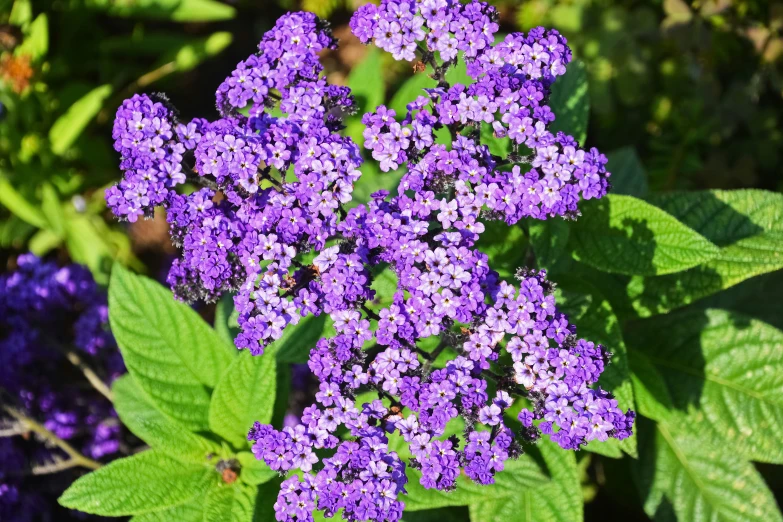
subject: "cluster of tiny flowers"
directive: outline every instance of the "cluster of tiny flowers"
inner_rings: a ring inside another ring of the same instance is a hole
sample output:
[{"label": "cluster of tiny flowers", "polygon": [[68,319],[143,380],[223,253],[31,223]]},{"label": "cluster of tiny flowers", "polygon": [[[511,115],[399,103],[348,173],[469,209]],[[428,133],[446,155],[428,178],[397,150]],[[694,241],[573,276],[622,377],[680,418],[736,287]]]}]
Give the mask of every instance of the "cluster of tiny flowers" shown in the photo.
[{"label": "cluster of tiny flowers", "polygon": [[[520,270],[517,285],[501,280],[476,244],[490,219],[513,224],[524,218],[577,217],[579,200],[602,197],[608,188],[607,159],[596,150],[583,151],[572,137],[547,130],[555,116],[546,104],[553,83],[572,58],[562,35],[538,28],[494,44],[497,12],[483,2],[389,0],[360,8],[349,24],[362,42],[373,42],[402,60],[419,58],[432,67],[437,86],[411,102],[404,116],[382,107],[363,116],[365,147],[384,171],[404,169],[397,196],[376,191],[368,204],[347,208],[361,161],[358,146],[339,135],[341,115],[354,107],[347,89],[326,85],[315,53],[335,44],[319,21],[308,13],[287,14],[262,41],[259,55],[242,62],[218,90],[218,121],[193,120],[187,127],[187,138],[176,137],[186,150],[182,165],[190,180],[205,187],[183,196],[171,191],[164,200],[173,240],[184,249],[169,278],[180,297],[213,299],[226,290],[234,290],[241,331],[235,345],[256,355],[305,315],[329,314],[335,334],[317,341],[307,365],[320,384],[313,403],[280,430],[256,423],[249,433],[255,455],[281,474],[296,473],[285,480],[275,506],[277,521],[311,520],[314,509],[349,520],[401,520],[408,477],[415,475],[424,488],[453,490],[461,473],[480,484],[492,484],[508,459],[517,457],[543,433],[566,449],[578,449],[589,441],[630,437],[634,413],[619,410],[616,400],[595,385],[611,355],[602,347],[577,338],[575,329],[554,305],[553,288],[543,271]],[[470,85],[449,85],[444,72],[462,59],[472,80]],[[379,273],[397,283],[387,301],[378,302],[372,281]],[[509,153],[499,157],[484,139],[488,132],[508,145]]]},{"label": "cluster of tiny flowers", "polygon": [[[364,145],[385,171],[407,166],[398,190],[437,191],[447,181],[458,179],[466,183],[468,193],[512,225],[523,217],[576,216],[579,199],[601,198],[608,189],[606,158],[595,149],[582,150],[574,138],[559,132],[554,136],[546,127],[556,118],[547,104],[551,85],[572,59],[564,37],[554,30],[533,29],[528,35],[512,34],[496,45],[492,45],[492,35],[497,30],[492,9],[479,1],[464,5],[443,0],[432,0],[418,3],[385,2],[379,7],[367,4],[353,16],[352,25],[362,41],[373,39],[378,46],[387,50],[412,38],[404,36],[423,23],[428,30],[423,59],[435,66],[438,84],[407,105],[407,113],[401,116],[381,105],[376,112],[365,115]],[[444,72],[458,50],[463,51],[473,82],[469,85],[446,83]],[[511,151],[506,158],[494,156],[479,138],[487,133],[498,139],[507,139]],[[453,137],[451,147],[436,142],[435,131],[446,128]],[[439,68],[434,61],[437,52],[446,63]],[[416,29],[416,40],[424,39],[424,31]],[[532,167],[524,173],[518,164]]]},{"label": "cluster of tiny flowers", "polygon": [[[345,87],[327,85],[316,53],[335,44],[325,25],[310,13],[296,13],[283,16],[259,44],[259,54],[242,62],[216,92],[222,117],[212,122],[198,118],[185,125],[173,122],[173,109],[142,95],[125,102],[116,115],[115,134],[126,174],[119,186],[106,191],[109,205],[119,217],[132,217],[116,199],[126,185],[136,185],[136,174],[125,168],[125,164],[177,160],[176,172],[187,172],[183,178],[205,187],[186,195],[177,194],[169,183],[161,189],[159,198],[145,200],[136,214],[150,214],[157,204],[165,207],[173,241],[183,249],[183,256],[175,261],[167,279],[178,296],[185,300],[214,300],[226,291],[234,291],[242,333],[236,340],[237,346],[260,354],[268,343],[280,337],[284,328],[308,314],[350,307],[372,296],[366,288],[368,274],[358,257],[342,259],[319,277],[314,265],[302,266],[296,258],[325,248],[327,239],[335,235],[340,213],[350,198],[362,158],[357,146],[339,134],[342,115],[353,110],[353,99]],[[171,122],[176,131],[168,134],[171,153],[158,161],[147,147],[125,148],[138,132],[133,122],[158,121]],[[282,115],[273,117],[264,109],[277,101]],[[249,104],[247,117],[237,111]],[[363,280],[358,286],[344,283]]]},{"label": "cluster of tiny flowers", "polygon": [[[0,275],[0,395],[0,402],[21,411],[38,421],[58,437],[71,442],[92,458],[110,457],[120,450],[120,424],[110,402],[90,387],[81,384],[85,379],[65,358],[65,352],[73,351],[89,364],[107,384],[124,372],[122,359],[108,327],[108,312],[106,294],[99,288],[86,268],[79,265],[59,266],[52,262],[44,262],[30,253],[18,257],[16,271]],[[21,514],[32,508],[23,499],[28,494],[24,490],[24,466],[56,460],[62,456],[20,437],[12,439],[0,439],[0,505],[0,509],[18,510],[19,518],[9,516],[8,520],[25,520]],[[3,423],[14,422],[5,415],[0,413]],[[69,367],[74,369],[74,379],[67,378]]]},{"label": "cluster of tiny flowers", "polygon": [[156,102],[145,96],[136,95],[124,102],[117,112],[113,129],[114,148],[122,155],[121,168],[124,172],[124,178],[120,184],[107,190],[106,197],[108,205],[114,213],[133,222],[157,205],[162,204],[175,186],[185,182],[186,177],[181,167],[184,151],[184,147],[175,137],[173,126],[173,115],[163,103]]}]

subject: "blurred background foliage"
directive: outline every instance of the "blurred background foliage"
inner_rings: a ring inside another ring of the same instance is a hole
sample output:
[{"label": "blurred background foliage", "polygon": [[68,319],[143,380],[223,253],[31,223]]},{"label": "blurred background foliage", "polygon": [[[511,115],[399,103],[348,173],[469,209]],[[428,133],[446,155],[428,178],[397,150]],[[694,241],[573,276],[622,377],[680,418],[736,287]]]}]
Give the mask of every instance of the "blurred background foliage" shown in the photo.
[{"label": "blurred background foliage", "polygon": [[[0,0],[0,262],[11,267],[17,253],[28,251],[87,264],[100,282],[106,283],[111,260],[117,259],[139,271],[159,275],[173,253],[163,216],[129,225],[118,223],[106,212],[102,189],[119,180],[118,159],[112,147],[111,124],[117,105],[134,92],[167,92],[186,120],[197,115],[214,117],[214,89],[255,46],[262,35],[287,9],[306,9],[330,20],[341,47],[322,56],[330,82],[352,86],[363,111],[383,102],[399,110],[429,79],[419,74],[414,82],[411,64],[393,61],[387,53],[371,52],[351,35],[346,23],[360,0]],[[783,191],[780,169],[783,150],[783,2],[712,0],[688,2],[684,0],[491,0],[501,12],[501,32],[507,33],[542,25],[556,28],[566,35],[589,80],[589,115],[586,144],[610,155],[613,169],[638,172],[646,184],[621,189],[642,198],[650,191],[753,187]],[[630,473],[624,462],[584,452],[581,458],[587,518],[644,520]],[[718,295],[736,308],[767,306],[768,300],[755,298],[759,284],[779,297],[780,275]],[[399,175],[383,174],[369,161],[355,193],[363,201],[377,188],[393,188]],[[783,476],[769,465],[760,469],[777,496],[783,489]],[[347,123],[347,134],[360,138],[362,126],[357,117]],[[518,262],[519,252],[510,252],[509,266]]]}]

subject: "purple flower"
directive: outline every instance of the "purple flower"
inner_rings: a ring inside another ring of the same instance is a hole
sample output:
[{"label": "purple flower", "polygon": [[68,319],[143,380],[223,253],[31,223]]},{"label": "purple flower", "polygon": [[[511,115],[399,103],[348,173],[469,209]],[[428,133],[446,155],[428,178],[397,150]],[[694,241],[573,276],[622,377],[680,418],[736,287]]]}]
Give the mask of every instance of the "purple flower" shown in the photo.
[{"label": "purple flower", "polygon": [[[299,423],[279,431],[270,426],[255,426],[250,432],[254,454],[282,474],[297,469],[304,475],[285,480],[274,508],[279,521],[310,519],[313,506],[330,517],[340,510],[345,520],[400,520],[407,465],[389,447],[390,437],[401,437],[408,444],[423,487],[451,490],[461,472],[480,484],[492,484],[508,458],[516,457],[543,432],[565,449],[577,449],[593,439],[630,437],[634,412],[622,412],[611,395],[594,386],[610,357],[604,348],[577,338],[575,328],[558,311],[545,272],[520,270],[517,285],[501,280],[477,245],[490,219],[513,225],[523,218],[577,217],[580,200],[602,197],[608,188],[606,158],[596,150],[582,150],[574,138],[548,129],[555,116],[546,104],[553,84],[571,60],[571,51],[558,31],[541,29],[511,34],[495,45],[498,13],[484,2],[386,0],[359,8],[350,21],[351,30],[364,43],[372,42],[401,60],[441,58],[444,69],[463,59],[470,79],[465,86],[441,80],[436,88],[425,90],[399,115],[384,106],[362,116],[364,146],[383,172],[400,169],[402,176],[396,195],[379,189],[364,206],[352,201],[352,188],[360,176],[361,152],[351,140],[340,136],[341,115],[355,109],[348,89],[327,85],[317,53],[336,44],[322,22],[309,13],[285,14],[263,38],[258,53],[239,63],[217,90],[219,120],[177,124],[167,106],[142,97],[126,101],[115,122],[125,179],[106,195],[115,213],[135,219],[157,205],[166,207],[173,241],[183,249],[168,278],[178,297],[209,300],[232,290],[241,330],[235,345],[258,356],[303,316],[329,314],[335,331],[312,346],[307,366],[319,383],[316,403],[304,409]],[[533,404],[518,415],[523,428],[518,434],[505,425],[504,413],[519,396]],[[488,132],[511,142],[508,157],[495,156],[484,139]],[[447,425],[459,416],[467,420],[464,441],[446,436]],[[184,197],[173,190],[183,176],[205,187]],[[434,138],[444,127],[452,137],[447,145]],[[361,392],[373,392],[371,401],[353,403]],[[182,159],[186,150],[195,164]]]}]

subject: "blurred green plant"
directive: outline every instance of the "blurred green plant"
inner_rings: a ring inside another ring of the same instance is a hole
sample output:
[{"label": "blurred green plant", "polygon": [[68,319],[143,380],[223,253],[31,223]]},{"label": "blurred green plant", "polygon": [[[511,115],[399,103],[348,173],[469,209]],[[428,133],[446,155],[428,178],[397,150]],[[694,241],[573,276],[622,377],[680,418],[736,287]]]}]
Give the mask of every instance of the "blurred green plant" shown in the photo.
[{"label": "blurred green plant", "polygon": [[780,129],[783,116],[783,4],[772,2],[753,2],[742,0],[656,0],[650,3],[619,0],[531,0],[523,3],[496,1],[504,10],[505,20],[513,20],[522,31],[540,25],[558,28],[567,38],[576,55],[587,65],[591,96],[591,144],[608,149],[623,145],[635,146],[648,169],[650,185],[657,189],[763,187],[780,189],[779,166],[783,157],[783,134]]},{"label": "blurred green plant", "polygon": [[209,22],[233,18],[235,8],[214,0],[146,0],[138,2],[111,2],[104,0],[34,3],[30,0],[0,1],[0,57],[0,249],[29,249],[40,256],[64,246],[73,260],[88,265],[98,281],[106,283],[112,259],[143,268],[133,257],[128,236],[117,227],[108,225],[102,216],[105,208],[102,188],[116,177],[116,162],[108,126],[112,110],[124,98],[170,75],[188,71],[221,52],[231,43],[232,35],[225,31],[194,37],[181,30],[149,30],[146,22]]}]

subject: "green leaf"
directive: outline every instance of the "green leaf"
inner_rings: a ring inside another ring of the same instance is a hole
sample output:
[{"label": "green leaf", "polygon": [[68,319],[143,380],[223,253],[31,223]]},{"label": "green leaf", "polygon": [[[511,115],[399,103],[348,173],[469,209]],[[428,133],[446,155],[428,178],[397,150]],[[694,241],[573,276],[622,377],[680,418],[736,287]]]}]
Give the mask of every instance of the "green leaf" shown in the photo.
[{"label": "green leaf", "polygon": [[45,57],[48,51],[49,45],[49,40],[48,19],[46,13],[40,13],[30,25],[27,30],[23,42],[15,50],[15,55],[28,55],[34,61],[38,61]]},{"label": "green leaf", "polygon": [[480,137],[481,143],[487,146],[491,154],[504,158],[508,156],[511,151],[512,145],[511,139],[507,137],[500,138],[496,136],[493,128],[490,124],[482,123],[480,127]]},{"label": "green leaf", "polygon": [[12,213],[19,218],[33,226],[42,229],[47,228],[47,220],[43,213],[19,193],[4,175],[0,175],[0,203]]},{"label": "green leaf", "polygon": [[111,94],[113,90],[111,85],[107,84],[95,88],[83,96],[69,107],[66,112],[53,123],[49,133],[49,138],[52,152],[57,155],[61,155],[68,151],[90,122],[98,113],[102,107],[104,102]]},{"label": "green leaf", "polygon": [[[633,409],[635,405],[628,360],[628,352],[622,334],[619,322],[609,302],[590,282],[576,278],[564,277],[559,277],[556,298],[557,308],[568,315],[569,321],[577,327],[577,335],[581,338],[603,345],[613,354],[609,365],[607,365],[598,382],[602,388],[612,392],[622,410]],[[617,450],[610,447],[615,445],[635,457],[637,456],[636,439],[634,435],[622,441],[609,440],[601,444],[591,444],[590,449],[609,456],[617,456]]]},{"label": "green leaf", "polygon": [[131,522],[202,522],[204,510],[204,496],[200,495],[183,504],[175,507],[136,516],[131,519]]},{"label": "green leaf", "polygon": [[398,276],[391,267],[386,267],[378,274],[374,276],[370,288],[376,292],[372,304],[377,307],[389,306],[392,302],[394,294],[398,291]]},{"label": "green leaf", "polygon": [[753,522],[757,521],[774,522],[783,520],[774,498],[760,475],[752,465],[730,450],[708,444],[701,438],[678,434],[667,424],[658,424],[654,432],[645,436],[641,452],[644,457],[639,466],[637,473],[646,511],[652,518],[659,509],[663,496],[671,503],[678,520],[690,522],[741,521]]},{"label": "green leaf", "polygon": [[628,293],[634,310],[642,317],[658,314],[689,304],[701,298],[731,287],[749,278],[783,268],[783,195],[760,190],[717,191],[683,192],[653,196],[650,200],[714,243],[721,247],[717,256],[701,265],[681,273],[662,277],[648,278],[633,278],[628,286]]},{"label": "green leaf", "polygon": [[237,454],[237,459],[241,465],[240,480],[249,485],[256,486],[264,483],[278,476],[278,473],[272,470],[262,461],[257,459],[253,453],[244,451]]},{"label": "green leaf", "polygon": [[551,271],[562,257],[565,252],[570,233],[570,228],[567,222],[562,219],[552,218],[552,219],[532,221],[529,226],[529,237],[535,256],[537,266]]},{"label": "green leaf", "polygon": [[247,432],[256,420],[266,424],[271,420],[275,403],[276,387],[276,365],[275,358],[269,354],[254,356],[245,349],[226,370],[214,391],[209,409],[209,425],[211,430],[237,447],[247,446]]},{"label": "green leaf", "polygon": [[210,36],[182,46],[176,53],[174,60],[178,71],[183,72],[193,69],[203,61],[220,53],[232,42],[232,34],[228,32],[216,32]]},{"label": "green leaf", "polygon": [[671,417],[674,409],[673,403],[664,379],[653,364],[638,350],[631,350],[629,354],[629,361],[632,373],[631,378],[638,412],[651,419],[662,421]]},{"label": "green leaf", "polygon": [[555,115],[556,119],[550,126],[550,131],[554,134],[560,131],[572,136],[581,144],[585,144],[590,106],[587,72],[583,62],[574,59],[567,67],[566,73],[555,81],[552,87],[548,105]]},{"label": "green leaf", "polygon": [[783,464],[783,349],[783,332],[765,323],[734,313],[718,310],[697,310],[688,310],[635,323],[630,330],[629,344],[641,351],[662,376],[674,406],[678,411],[682,424],[689,426],[703,437],[727,442],[733,449],[753,460]]},{"label": "green leaf", "polygon": [[418,471],[409,470],[408,495],[404,498],[407,512],[451,506],[469,506],[472,520],[487,522],[515,520],[534,522],[575,522],[583,519],[582,497],[574,453],[563,450],[547,440],[537,446],[549,471],[548,478],[536,461],[527,453],[517,460],[508,460],[505,464],[505,470],[495,475],[496,484],[489,486],[479,486],[460,474],[457,480],[457,489],[452,492],[424,489],[418,482],[420,475]]},{"label": "green leaf", "polygon": [[65,218],[58,194],[53,186],[50,183],[46,182],[41,185],[41,196],[42,198],[41,209],[48,222],[48,228],[53,232],[60,237],[65,237]]},{"label": "green leaf", "polygon": [[467,86],[475,81],[467,74],[467,68],[462,55],[460,58],[456,65],[448,69],[445,76],[446,80],[450,85],[461,84]]},{"label": "green leaf", "polygon": [[220,375],[233,359],[235,355],[208,325],[188,306],[175,300],[169,291],[154,281],[134,274],[117,264],[113,269],[109,291],[110,324],[127,366],[139,386],[162,412],[181,422],[191,430],[207,429],[208,423],[209,394],[206,386],[215,386]]},{"label": "green leaf", "polygon": [[378,105],[382,104],[385,98],[385,91],[384,72],[382,62],[382,53],[377,47],[371,46],[368,50],[363,60],[356,65],[351,71],[347,80],[347,84],[351,89],[361,113],[375,111]]},{"label": "green leaf", "polygon": [[176,22],[203,22],[233,19],[236,13],[235,8],[215,0],[139,0],[135,1],[127,0],[120,1],[112,0],[89,0],[85,3],[90,7],[101,9],[112,15],[124,17],[164,19]]},{"label": "green leaf", "polygon": [[399,118],[404,118],[407,113],[406,105],[412,102],[419,96],[426,96],[426,92],[422,89],[436,87],[437,83],[425,73],[417,73],[406,80],[398,89],[388,104],[388,108],[393,109]]},{"label": "green leaf", "polygon": [[211,483],[216,482],[217,474],[209,467],[201,465],[187,465],[159,451],[150,450],[133,456],[117,460],[82,477],[72,484],[59,499],[59,503],[65,507],[93,514],[105,516],[124,516],[148,513],[163,508],[177,506],[204,493]]},{"label": "green leaf", "polygon": [[[207,495],[203,521],[208,522],[252,522],[254,518],[255,507],[258,494],[257,488],[243,484],[237,483],[231,486],[225,485],[220,485],[212,489]],[[270,501],[272,499],[264,499]]]},{"label": "green leaf", "polygon": [[279,363],[287,363],[302,364],[308,361],[310,351],[324,334],[327,324],[327,314],[322,314],[317,317],[310,315],[301,319],[297,325],[287,326],[281,338],[275,341],[265,349],[265,354],[273,355]]},{"label": "green leaf", "polygon": [[42,229],[35,233],[30,239],[28,245],[31,252],[40,257],[42,257],[62,243],[62,238],[50,230]]},{"label": "green leaf", "polygon": [[525,264],[525,258],[528,251],[528,245],[521,227],[517,226],[509,227],[504,221],[487,221],[485,225],[485,229],[477,243],[477,248],[489,256],[492,261],[492,268],[504,279],[511,279],[518,268]]},{"label": "green leaf", "polygon": [[95,278],[99,283],[104,284],[108,283],[108,276],[116,250],[116,247],[109,242],[110,237],[97,227],[106,226],[100,217],[69,212],[65,220],[65,239],[68,250],[73,260],[89,267]]},{"label": "green leaf", "polygon": [[582,209],[583,215],[572,227],[569,245],[576,259],[603,271],[631,275],[658,275],[682,271],[715,258],[720,250],[707,239],[666,212],[634,197],[618,195],[609,195],[601,199],[587,202]]},{"label": "green leaf", "polygon": [[606,168],[611,174],[609,180],[612,186],[611,191],[612,194],[621,194],[633,196],[639,198],[645,198],[649,191],[646,173],[634,147],[624,147],[607,154],[608,161]]},{"label": "green leaf", "polygon": [[112,388],[114,395],[114,406],[123,424],[135,435],[152,447],[178,459],[199,463],[207,462],[207,456],[211,454],[218,454],[221,448],[212,442],[190,432],[182,425],[160,412],[149,400],[135,382],[131,375],[127,374],[114,381]]},{"label": "green leaf", "polygon": [[33,12],[31,0],[14,0],[12,9],[9,16],[8,23],[19,26],[24,26],[32,20],[32,14]]}]

